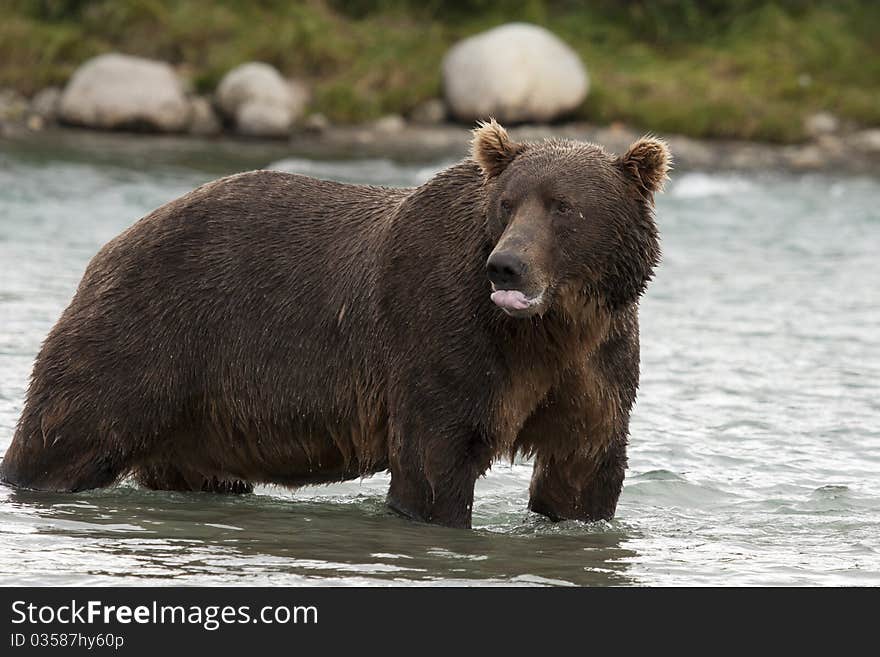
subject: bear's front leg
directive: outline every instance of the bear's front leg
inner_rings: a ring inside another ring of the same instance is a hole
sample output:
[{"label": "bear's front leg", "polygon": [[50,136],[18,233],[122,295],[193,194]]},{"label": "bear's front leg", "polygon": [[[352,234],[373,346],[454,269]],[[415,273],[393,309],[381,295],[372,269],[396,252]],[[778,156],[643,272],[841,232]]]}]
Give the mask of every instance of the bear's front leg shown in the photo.
[{"label": "bear's front leg", "polygon": [[486,471],[491,461],[491,449],[475,432],[460,428],[436,428],[429,432],[417,422],[411,422],[406,426],[398,426],[391,432],[389,457],[391,474],[391,482],[386,504],[396,512],[411,519],[458,528],[471,528],[475,480]]},{"label": "bear's front leg", "polygon": [[624,438],[594,450],[583,449],[578,452],[548,454],[539,452],[536,458],[530,490],[529,509],[556,521],[573,519],[586,521],[609,520],[613,518],[625,475],[626,463],[626,443]]},{"label": "bear's front leg", "polygon": [[527,421],[518,439],[520,449],[536,456],[530,491],[529,508],[556,521],[569,519],[589,521],[609,520],[614,516],[627,465],[626,451],[629,431],[629,418],[638,385],[639,367],[637,324],[633,321],[622,329],[617,328],[592,356],[551,390],[543,405]]}]

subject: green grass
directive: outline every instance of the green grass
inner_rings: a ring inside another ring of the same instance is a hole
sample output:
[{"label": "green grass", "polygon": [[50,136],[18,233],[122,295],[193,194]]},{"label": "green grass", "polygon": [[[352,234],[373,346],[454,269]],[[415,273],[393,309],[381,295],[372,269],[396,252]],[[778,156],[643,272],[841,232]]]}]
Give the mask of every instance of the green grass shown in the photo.
[{"label": "green grass", "polygon": [[441,95],[440,62],[448,47],[459,39],[504,22],[521,19],[547,26],[580,53],[593,79],[591,93],[575,117],[601,123],[623,121],[644,130],[681,133],[699,137],[732,137],[791,142],[803,139],[803,118],[824,109],[857,124],[880,125],[880,4],[871,0],[814,1],[704,0],[596,0],[592,2],[524,0],[514,2],[414,0],[90,0],[8,0],[0,6],[0,86],[11,86],[28,95],[48,85],[64,83],[82,60],[110,49],[162,59],[175,64],[199,92],[210,92],[228,69],[248,59],[270,62],[288,75],[305,79],[314,91],[311,109],[339,122],[359,122],[390,113],[406,113],[424,100]]}]

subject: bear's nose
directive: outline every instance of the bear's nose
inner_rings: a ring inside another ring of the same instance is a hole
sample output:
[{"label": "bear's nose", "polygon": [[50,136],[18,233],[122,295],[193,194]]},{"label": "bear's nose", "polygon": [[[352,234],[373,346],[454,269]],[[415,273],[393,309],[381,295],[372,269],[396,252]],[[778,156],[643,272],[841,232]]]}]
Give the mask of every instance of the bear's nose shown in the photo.
[{"label": "bear's nose", "polygon": [[488,277],[493,284],[499,289],[515,289],[519,287],[521,279],[527,268],[527,266],[520,257],[510,252],[499,252],[491,254],[487,261],[486,265]]}]

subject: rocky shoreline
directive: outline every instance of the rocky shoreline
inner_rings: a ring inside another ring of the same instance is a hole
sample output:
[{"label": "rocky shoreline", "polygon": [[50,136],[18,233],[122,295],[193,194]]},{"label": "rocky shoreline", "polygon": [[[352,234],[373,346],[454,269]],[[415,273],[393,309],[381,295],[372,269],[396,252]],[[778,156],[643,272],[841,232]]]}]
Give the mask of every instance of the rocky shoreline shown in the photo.
[{"label": "rocky shoreline", "polygon": [[[587,71],[574,52],[549,31],[532,25],[514,23],[495,28],[457,43],[442,61],[444,94],[415,107],[405,116],[389,115],[372,122],[355,125],[338,125],[310,109],[310,88],[301,81],[284,77],[277,69],[263,62],[244,62],[228,71],[211,94],[197,96],[187,75],[167,63],[119,53],[106,53],[82,62],[63,88],[45,88],[29,99],[10,89],[0,89],[0,140],[35,141],[47,147],[53,139],[59,148],[80,141],[85,151],[115,150],[121,136],[132,130],[154,148],[180,149],[183,155],[224,149],[223,143],[257,163],[262,152],[272,152],[277,157],[303,156],[318,159],[378,157],[422,162],[459,158],[466,154],[470,129],[478,118],[493,116],[508,126],[514,139],[568,138],[601,144],[613,152],[623,153],[643,133],[622,123],[607,126],[561,122],[584,100],[590,87]],[[678,170],[815,171],[880,175],[880,128],[866,128],[844,122],[824,111],[803,120],[803,132],[810,137],[803,143],[783,145],[745,141],[701,140],[679,135],[658,135],[668,140]],[[514,72],[506,65],[524,53],[530,54]]]},{"label": "rocky shoreline", "polygon": [[[287,140],[250,138],[227,134],[207,137],[198,135],[112,132],[56,125],[34,129],[26,121],[0,122],[0,151],[13,147],[88,153],[90,157],[128,157],[132,151],[141,152],[144,159],[222,170],[224,160],[259,167],[286,157],[304,157],[316,159],[384,158],[410,162],[429,162],[458,159],[467,153],[470,131],[467,126],[455,124],[420,125],[392,117],[374,123],[352,126],[323,126],[319,128],[295,130]],[[743,141],[699,140],[677,135],[660,135],[668,141],[674,157],[676,170],[687,170],[820,172],[880,176],[880,128],[841,134],[821,135],[806,143],[795,145],[781,145]],[[598,143],[613,152],[622,152],[642,133],[623,125],[599,126],[582,123],[513,126],[509,131],[514,139],[570,138]]]},{"label": "rocky shoreline", "polygon": [[[844,135],[822,135],[804,144],[784,145],[739,141],[699,140],[677,135],[661,135],[669,144],[678,170],[817,171],[880,175],[880,129],[855,132]],[[333,157],[388,157],[396,159],[435,159],[465,155],[470,134],[467,127],[447,125],[423,126],[404,124],[391,128],[380,125],[329,128],[317,134],[304,133],[291,138],[288,145],[294,154]],[[599,126],[582,123],[513,126],[509,131],[516,140],[532,140],[546,138],[568,138],[598,143],[613,152],[622,153],[643,133],[623,125]]]}]

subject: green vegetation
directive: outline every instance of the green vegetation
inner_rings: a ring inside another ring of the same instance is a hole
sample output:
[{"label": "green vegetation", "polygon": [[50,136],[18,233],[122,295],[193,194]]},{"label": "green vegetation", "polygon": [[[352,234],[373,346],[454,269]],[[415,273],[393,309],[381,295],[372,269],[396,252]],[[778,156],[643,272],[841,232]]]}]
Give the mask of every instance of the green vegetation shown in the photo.
[{"label": "green vegetation", "polygon": [[823,109],[860,124],[880,125],[880,2],[869,0],[812,1],[702,0],[487,1],[379,0],[7,0],[0,5],[0,86],[11,86],[28,95],[47,85],[63,83],[83,59],[112,49],[176,63],[198,91],[209,92],[228,69],[246,60],[265,60],[289,75],[307,79],[314,90],[312,108],[341,123],[366,120],[388,113],[406,113],[420,102],[441,95],[440,62],[447,48],[459,39],[504,22],[523,20],[546,26],[581,53],[592,78],[592,91],[577,117],[599,123],[623,121],[644,129],[703,137],[736,137],[788,142],[803,138],[803,117]]}]

